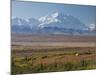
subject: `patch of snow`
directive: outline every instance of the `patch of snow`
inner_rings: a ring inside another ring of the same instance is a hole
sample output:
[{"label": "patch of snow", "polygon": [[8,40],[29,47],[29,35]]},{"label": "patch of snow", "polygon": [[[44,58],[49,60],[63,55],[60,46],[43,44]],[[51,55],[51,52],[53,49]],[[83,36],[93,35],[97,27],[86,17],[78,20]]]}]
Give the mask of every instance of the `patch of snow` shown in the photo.
[{"label": "patch of snow", "polygon": [[55,18],[59,15],[57,11],[56,13],[55,13],[51,15],[54,19]]}]

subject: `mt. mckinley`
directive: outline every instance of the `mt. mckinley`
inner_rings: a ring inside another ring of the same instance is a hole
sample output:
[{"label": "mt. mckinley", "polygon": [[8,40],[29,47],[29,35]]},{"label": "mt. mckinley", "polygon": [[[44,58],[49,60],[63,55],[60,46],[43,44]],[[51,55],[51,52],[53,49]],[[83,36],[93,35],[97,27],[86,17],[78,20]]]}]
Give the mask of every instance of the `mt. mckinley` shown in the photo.
[{"label": "mt. mckinley", "polygon": [[26,20],[24,19],[18,18],[14,18],[12,19],[12,23],[11,28],[12,32],[17,33],[25,33],[40,34],[57,34],[72,35],[95,35],[96,31],[94,26],[94,29],[92,26],[92,30],[82,22],[80,20],[75,17],[70,15],[66,15],[65,13],[61,13],[55,12],[57,13],[53,13],[53,14],[42,17],[41,17],[38,19],[30,18]]}]

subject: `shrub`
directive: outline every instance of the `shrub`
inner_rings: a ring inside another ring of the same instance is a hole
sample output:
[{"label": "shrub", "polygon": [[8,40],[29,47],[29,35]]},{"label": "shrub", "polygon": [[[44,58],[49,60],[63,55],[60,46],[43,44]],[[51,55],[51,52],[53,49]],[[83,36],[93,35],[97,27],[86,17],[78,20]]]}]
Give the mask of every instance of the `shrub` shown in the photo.
[{"label": "shrub", "polygon": [[44,59],[48,57],[49,56],[43,56],[40,58]]}]

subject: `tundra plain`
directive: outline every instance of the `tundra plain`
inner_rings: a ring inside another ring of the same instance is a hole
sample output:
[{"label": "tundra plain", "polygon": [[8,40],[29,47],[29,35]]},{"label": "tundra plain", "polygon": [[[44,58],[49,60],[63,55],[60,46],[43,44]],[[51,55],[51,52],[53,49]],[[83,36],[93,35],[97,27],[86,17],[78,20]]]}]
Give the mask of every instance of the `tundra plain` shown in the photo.
[{"label": "tundra plain", "polygon": [[12,64],[11,70],[12,68],[12,75],[28,73],[33,73],[50,72],[69,71],[83,70],[87,70],[96,69],[96,37],[94,36],[82,36],[76,35],[78,36],[72,35],[73,36],[61,35],[42,35],[22,34],[12,34],[11,40],[12,40],[11,46],[12,45],[11,49],[12,58],[11,56],[12,61],[11,66]]}]

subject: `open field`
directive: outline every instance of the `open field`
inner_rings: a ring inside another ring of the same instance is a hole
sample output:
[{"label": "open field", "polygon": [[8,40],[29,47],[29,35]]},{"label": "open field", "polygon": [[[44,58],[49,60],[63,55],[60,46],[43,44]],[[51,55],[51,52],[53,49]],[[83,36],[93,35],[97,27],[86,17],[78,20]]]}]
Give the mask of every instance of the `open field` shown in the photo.
[{"label": "open field", "polygon": [[68,35],[70,36],[64,35],[39,35],[25,34],[12,34],[12,38],[11,36],[12,40],[12,42],[95,42],[96,40],[96,36],[82,36]]},{"label": "open field", "polygon": [[[12,69],[12,75],[28,73],[32,73],[49,72],[67,71],[83,70],[87,70],[94,69],[96,68],[96,49],[95,40],[95,36],[71,36],[52,36],[41,36],[41,37],[29,35],[29,37],[25,35],[24,36],[20,35],[16,35],[16,38],[14,35],[12,38]],[[36,38],[35,40],[33,39]],[[57,41],[54,41],[55,40]]]},{"label": "open field", "polygon": [[52,47],[54,48],[48,48],[44,49],[44,48],[33,50],[32,50],[33,48],[29,50],[28,48],[28,50],[24,50],[24,48],[21,50],[13,50],[12,53],[12,73],[13,75],[16,74],[31,73],[47,72],[65,71],[83,70],[88,70],[97,68],[96,67],[96,62],[95,47],[82,47],[78,48],[80,47],[66,48],[59,48],[55,47],[57,48]]}]

